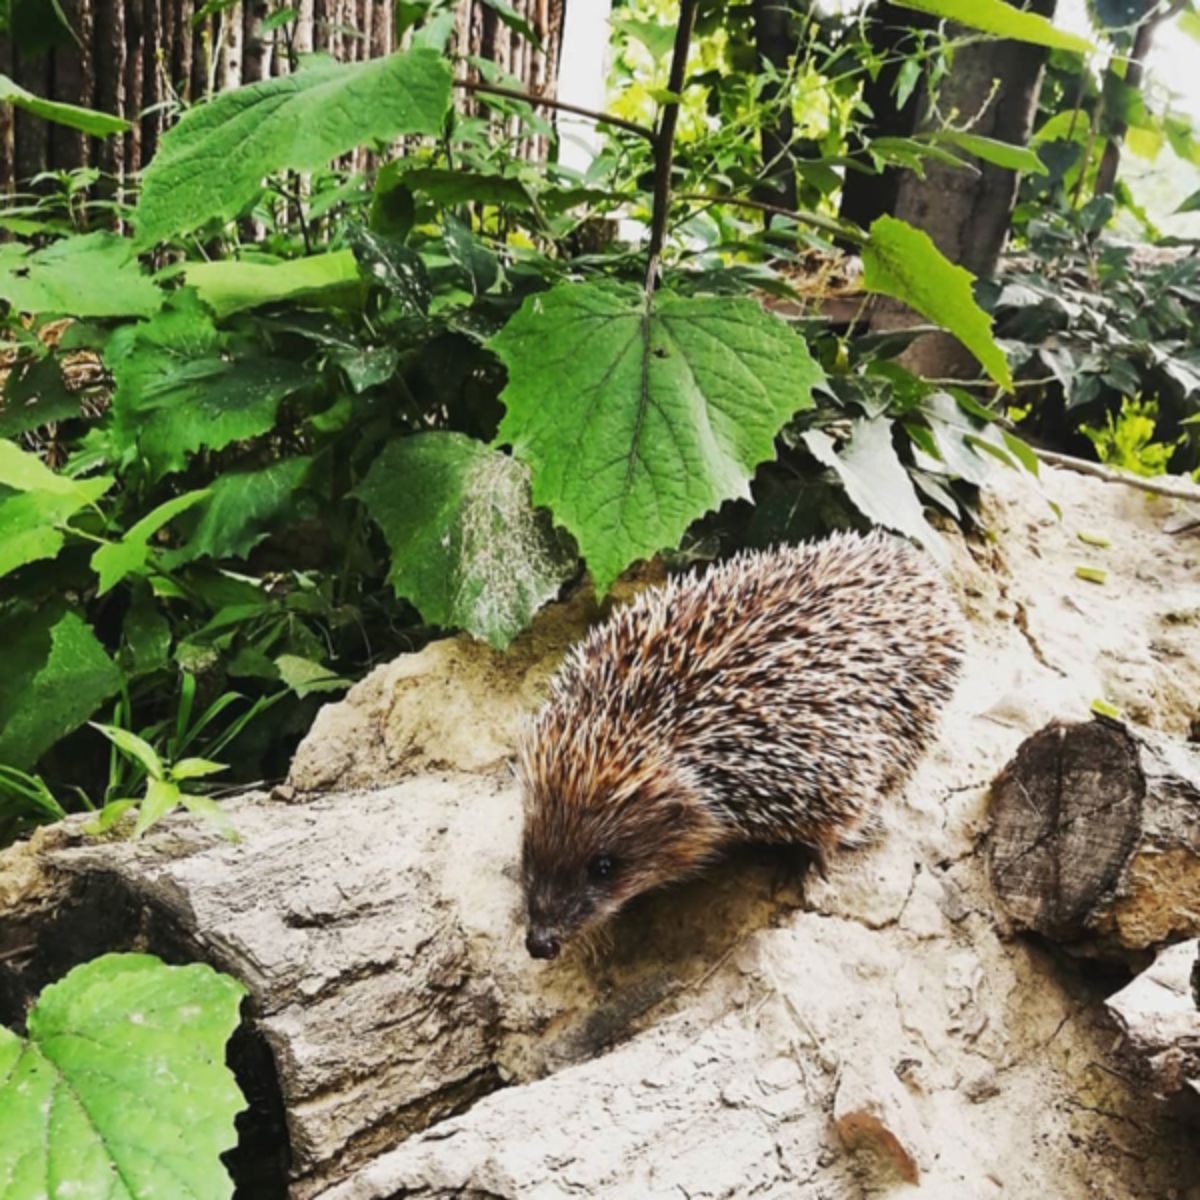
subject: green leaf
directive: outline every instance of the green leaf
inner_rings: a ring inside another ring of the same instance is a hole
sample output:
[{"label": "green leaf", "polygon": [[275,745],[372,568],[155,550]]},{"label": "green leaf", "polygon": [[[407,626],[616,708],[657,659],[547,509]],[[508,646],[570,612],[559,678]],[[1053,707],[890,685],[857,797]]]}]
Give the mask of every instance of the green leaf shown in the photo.
[{"label": "green leaf", "polygon": [[135,808],[138,802],[128,797],[107,802],[93,819],[83,826],[84,832],[90,836],[96,836],[106,833],[112,829],[130,809]]},{"label": "green leaf", "polygon": [[1015,145],[991,138],[949,130],[945,130],[932,135],[931,140],[952,145],[985,161],[1010,170],[1040,175],[1049,174],[1048,170],[1036,153],[1026,147]]},{"label": "green leaf", "polygon": [[129,574],[143,574],[150,554],[149,538],[161,528],[181,513],[207,498],[210,494],[208,490],[196,490],[173,498],[158,506],[134,525],[120,541],[101,546],[93,554],[90,565],[99,576],[99,594],[103,595]]},{"label": "green leaf", "polygon": [[285,654],[275,658],[274,663],[280,679],[301,698],[314,693],[340,691],[350,686],[352,681],[340,677],[323,664],[297,655]]},{"label": "green leaf", "polygon": [[403,184],[413,191],[422,192],[440,205],[450,207],[471,203],[500,206],[528,210],[534,208],[534,200],[520,180],[489,172],[457,171],[435,168],[417,168],[404,171],[401,177]]},{"label": "green leaf", "polygon": [[164,775],[163,765],[157,753],[150,744],[133,732],[119,727],[94,722],[90,725],[105,736],[124,754],[140,763],[152,779],[161,779]]},{"label": "green leaf", "polygon": [[44,426],[52,422],[63,421],[80,415],[80,396],[68,390],[56,355],[48,356],[25,363],[14,365],[3,388],[3,401],[0,405],[0,437],[9,438]]},{"label": "green leaf", "polygon": [[228,260],[189,264],[183,272],[185,281],[194,287],[200,297],[219,319],[238,311],[284,300],[314,299],[351,296],[362,286],[358,265],[351,250],[341,250],[272,264]]},{"label": "green leaf", "polygon": [[148,782],[146,793],[140,803],[136,822],[131,836],[135,839],[139,838],[154,825],[167,816],[177,808],[183,798],[181,790],[176,783],[158,778],[151,778]]},{"label": "green leaf", "polygon": [[449,105],[451,73],[445,57],[431,50],[416,49],[354,64],[339,64],[324,58],[311,58],[300,71],[219,94],[215,99],[187,111],[176,126],[164,135],[158,152],[145,172],[134,222],[139,241],[146,245],[190,230],[214,218],[228,220],[238,215],[255,197],[265,176],[281,169],[314,170],[362,143],[385,142],[404,134],[438,133]]},{"label": "green leaf", "polygon": [[497,257],[473,234],[469,228],[447,213],[443,219],[445,244],[448,257],[467,274],[473,292],[477,297],[488,291],[496,282],[499,277],[499,263]]},{"label": "green leaf", "polygon": [[84,723],[121,685],[121,676],[88,625],[74,612],[61,612],[61,608],[47,607],[32,615],[17,614],[0,624],[0,644],[6,647],[4,672],[0,676],[0,761],[25,770],[32,766],[55,742]]},{"label": "green leaf", "polygon": [[749,496],[748,482],[757,465],[774,457],[774,437],[792,414],[813,407],[812,390],[826,378],[803,342],[787,325],[746,298],[684,297],[660,290],[649,302],[641,288],[608,282],[570,282],[529,298],[490,345],[508,367],[508,384],[502,398],[508,410],[498,434],[532,470],[534,503],[546,506],[575,537],[602,594],[628,563],[678,543],[690,522],[728,499]]},{"label": "green leaf", "polygon": [[63,238],[35,252],[15,241],[0,246],[0,299],[8,301],[18,312],[36,314],[59,314],[80,317],[150,316],[161,308],[165,294],[140,270],[131,241],[104,231]]},{"label": "green leaf", "polygon": [[170,624],[157,606],[149,585],[134,586],[132,601],[127,611],[122,628],[121,662],[126,674],[132,678],[166,666],[171,640]]},{"label": "green leaf", "polygon": [[180,760],[173,765],[170,770],[171,777],[177,781],[207,776],[228,770],[228,765],[194,757]]},{"label": "green leaf", "polygon": [[1200,11],[1182,12],[1178,19],[1178,27],[1179,31],[1188,35],[1200,42]]},{"label": "green leaf", "polygon": [[838,452],[833,441],[823,430],[808,430],[802,435],[808,449],[821,464],[832,469],[839,477],[851,502],[872,522],[917,540],[941,561],[946,561],[948,553],[944,540],[927,522],[921,505],[908,474],[896,453],[892,441],[891,422],[885,419],[869,420],[860,418],[854,422],[850,442]]},{"label": "green leaf", "polygon": [[1094,53],[1095,46],[1085,39],[1058,29],[1044,17],[1018,9],[1000,0],[895,0],[897,6],[956,21],[961,24],[996,36],[1084,54]]},{"label": "green leaf", "polygon": [[172,305],[150,321],[118,329],[109,339],[104,358],[116,381],[112,412],[117,443],[124,448],[137,447],[159,474],[182,470],[189,454],[203,447],[214,449],[267,432],[273,426],[280,399],[310,384],[312,378],[304,363],[266,356],[260,343],[239,341],[234,335],[218,331],[192,292],[185,292],[172,299]]},{"label": "green leaf", "polygon": [[389,579],[398,596],[411,600],[428,622],[447,627],[461,627],[501,649],[528,625],[534,613],[555,595],[574,569],[575,557],[555,534],[546,513],[535,511],[530,503],[528,474],[523,465],[475,440],[457,433],[431,432],[394,440],[379,454],[357,491],[388,541],[392,557]]},{"label": "green leaf", "polygon": [[56,557],[65,540],[61,527],[80,509],[96,502],[112,484],[112,478],[104,477],[78,482],[73,490],[67,493],[36,491],[0,494],[0,577],[30,562]]},{"label": "green leaf", "polygon": [[24,89],[7,76],[0,73],[0,103],[8,103],[45,120],[76,129],[96,137],[104,137],[131,129],[129,122],[117,117],[70,104],[42,99]]},{"label": "green leaf", "polygon": [[312,459],[302,457],[280,460],[259,471],[234,473],[222,476],[213,483],[195,526],[180,548],[162,552],[161,559],[168,570],[203,557],[216,559],[243,558],[266,536],[271,526],[290,510],[295,494],[305,481]]},{"label": "green leaf", "polygon": [[191,1200],[229,1200],[234,1188],[218,1157],[237,1143],[233,1117],[246,1106],[225,1061],[225,1044],[238,1025],[243,986],[205,965],[169,966],[146,954],[108,954],[76,968],[42,992],[28,1019],[28,1041],[0,1028],[0,1164],[4,1164],[5,1200],[47,1200],[71,1196],[89,1200],[145,1200],[150,1197],[187,1197]]},{"label": "green leaf", "polygon": [[1012,391],[1012,377],[1008,362],[992,333],[992,319],[977,305],[972,291],[973,275],[945,258],[925,232],[889,216],[880,217],[870,227],[868,241],[862,252],[865,289],[892,296],[952,333],[972,352],[990,376],[1004,389]]},{"label": "green leaf", "polygon": [[183,805],[188,811],[215,829],[218,834],[231,842],[238,842],[240,839],[233,821],[217,802],[206,796],[183,793],[181,797]]},{"label": "green leaf", "polygon": [[56,473],[36,455],[22,449],[10,440],[0,440],[0,485],[20,491],[33,491],[64,495],[76,495],[80,487],[78,481]]},{"label": "green leaf", "polygon": [[1197,191],[1183,201],[1175,211],[1176,214],[1180,214],[1200,211],[1200,191]]}]

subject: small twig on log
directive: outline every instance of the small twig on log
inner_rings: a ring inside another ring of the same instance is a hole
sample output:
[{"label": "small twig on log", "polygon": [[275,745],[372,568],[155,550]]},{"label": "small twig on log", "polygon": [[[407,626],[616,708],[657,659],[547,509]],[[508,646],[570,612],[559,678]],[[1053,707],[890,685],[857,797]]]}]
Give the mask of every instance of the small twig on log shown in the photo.
[{"label": "small twig on log", "polygon": [[566,112],[600,123],[612,125],[647,139],[653,144],[656,137],[654,130],[634,122],[612,115],[543,96],[536,96],[520,90],[473,80],[456,80],[454,86],[468,92],[495,95],[521,101],[536,107],[543,107]]},{"label": "small twig on log", "polygon": [[1033,447],[1034,452],[1039,459],[1049,465],[1101,479],[1105,482],[1121,484],[1158,495],[1200,503],[1200,487],[1183,481],[1166,482],[1159,478],[1137,476],[1100,464],[1051,451]]},{"label": "small twig on log", "polygon": [[673,98],[665,104],[654,136],[655,170],[651,232],[648,250],[645,289],[648,295],[653,292],[657,282],[661,252],[663,247],[669,214],[671,170],[673,161],[673,150],[680,105],[678,98],[684,86],[688,52],[699,0],[680,0],[680,8],[667,87]]}]

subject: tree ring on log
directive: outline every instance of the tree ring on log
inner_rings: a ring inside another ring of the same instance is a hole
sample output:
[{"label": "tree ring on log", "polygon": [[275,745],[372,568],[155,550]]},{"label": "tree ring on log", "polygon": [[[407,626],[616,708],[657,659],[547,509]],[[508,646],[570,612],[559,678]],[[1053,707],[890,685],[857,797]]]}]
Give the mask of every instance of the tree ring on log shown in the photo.
[{"label": "tree ring on log", "polygon": [[1115,890],[1140,839],[1146,786],[1138,741],[1120,723],[1097,720],[1079,724],[1053,722],[1026,740],[992,786],[988,865],[992,886],[1006,912],[1018,927],[1061,941],[1074,941],[1088,933],[1099,900]]}]

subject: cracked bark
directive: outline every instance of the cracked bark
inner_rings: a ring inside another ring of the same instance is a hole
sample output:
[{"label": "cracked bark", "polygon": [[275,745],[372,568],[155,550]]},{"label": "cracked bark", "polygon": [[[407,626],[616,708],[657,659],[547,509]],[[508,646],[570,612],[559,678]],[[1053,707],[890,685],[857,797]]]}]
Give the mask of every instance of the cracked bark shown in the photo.
[{"label": "cracked bark", "polygon": [[1188,745],[1102,719],[1080,724],[1053,722],[1025,741],[992,786],[988,857],[992,889],[1014,926],[1065,943],[1087,943],[1103,952],[1141,951],[1167,939],[1200,933],[1200,758]]}]

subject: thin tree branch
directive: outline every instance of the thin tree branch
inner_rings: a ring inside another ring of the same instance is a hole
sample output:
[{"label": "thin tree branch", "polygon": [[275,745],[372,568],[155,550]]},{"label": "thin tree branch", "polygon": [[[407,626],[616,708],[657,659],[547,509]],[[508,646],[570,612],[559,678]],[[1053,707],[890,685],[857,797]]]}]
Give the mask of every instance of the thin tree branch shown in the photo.
[{"label": "thin tree branch", "polygon": [[1033,447],[1038,458],[1049,465],[1100,479],[1105,482],[1121,484],[1154,494],[1200,503],[1200,487],[1183,480],[1164,481],[1157,477],[1136,476],[1104,465],[1051,451]]},{"label": "thin tree branch", "polygon": [[865,243],[867,237],[859,230],[828,216],[808,211],[794,210],[752,199],[716,194],[683,193],[677,197],[682,200],[747,208],[787,217],[796,221],[860,244]]},{"label": "thin tree branch", "polygon": [[[671,99],[664,105],[654,138],[655,166],[653,205],[645,284],[647,295],[655,289],[659,273],[659,262],[664,242],[669,213],[671,173],[675,135],[680,107],[679,99]],[[678,97],[684,88],[688,52],[699,0],[680,0],[680,8],[667,87],[672,96]]]},{"label": "thin tree branch", "polygon": [[654,130],[634,122],[609,114],[592,110],[548,97],[535,96],[523,91],[479,81],[465,80],[455,80],[454,86],[468,92],[494,95],[522,101],[536,107],[543,107],[566,112],[597,122],[620,128],[644,138],[654,144],[656,137]]}]

